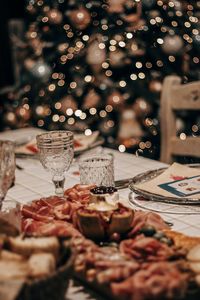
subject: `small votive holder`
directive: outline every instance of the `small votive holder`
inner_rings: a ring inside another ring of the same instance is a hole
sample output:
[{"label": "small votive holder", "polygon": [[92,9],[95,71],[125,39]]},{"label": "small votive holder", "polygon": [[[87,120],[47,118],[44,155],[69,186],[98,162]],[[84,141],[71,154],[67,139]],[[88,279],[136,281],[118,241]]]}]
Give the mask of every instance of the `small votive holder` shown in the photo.
[{"label": "small votive holder", "polygon": [[85,157],[79,160],[80,184],[84,184],[89,185],[94,184],[98,186],[114,186],[114,168],[113,155],[111,154],[99,154],[97,155],[93,155],[89,157]]}]

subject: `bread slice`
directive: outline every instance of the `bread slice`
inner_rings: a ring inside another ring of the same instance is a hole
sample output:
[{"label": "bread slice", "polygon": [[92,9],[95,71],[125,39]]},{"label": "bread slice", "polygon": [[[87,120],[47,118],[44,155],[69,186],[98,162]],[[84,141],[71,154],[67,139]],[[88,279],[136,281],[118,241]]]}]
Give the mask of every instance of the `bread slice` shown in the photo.
[{"label": "bread slice", "polygon": [[21,255],[16,253],[10,252],[12,251],[5,250],[3,249],[0,253],[0,259],[5,260],[20,261],[24,260],[24,257]]},{"label": "bread slice", "polygon": [[36,238],[34,237],[22,238],[22,236],[20,236],[15,238],[11,237],[9,238],[9,242],[10,250],[18,254],[28,257],[34,253],[41,253],[39,252],[52,253],[56,258],[58,255],[60,246],[59,243],[58,239],[55,237],[40,237]]},{"label": "bread slice", "polygon": [[6,281],[12,279],[24,279],[27,277],[28,273],[28,265],[27,261],[18,261],[4,260],[0,260],[0,281]]},{"label": "bread slice", "polygon": [[54,255],[53,255],[50,253],[38,253],[31,255],[31,256],[28,261],[29,275],[32,278],[37,278],[51,274],[56,268],[56,261]]},{"label": "bread slice", "polygon": [[178,232],[170,230],[164,230],[165,234],[174,241],[174,243],[176,247],[181,248],[187,251],[187,252],[195,246],[199,244],[200,244],[200,237],[196,237],[188,236]]}]

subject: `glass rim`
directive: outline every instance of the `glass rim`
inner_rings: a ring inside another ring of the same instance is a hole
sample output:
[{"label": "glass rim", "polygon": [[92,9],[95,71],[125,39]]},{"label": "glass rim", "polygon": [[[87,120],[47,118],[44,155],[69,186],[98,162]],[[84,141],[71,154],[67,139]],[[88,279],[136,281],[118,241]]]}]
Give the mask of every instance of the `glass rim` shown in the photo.
[{"label": "glass rim", "polygon": [[[51,141],[53,138],[56,142],[56,140],[60,141],[58,140],[72,140],[74,135],[72,131],[62,130],[53,130],[55,131],[50,131],[40,134],[36,136],[36,139],[38,143],[45,143]],[[65,134],[65,136],[60,136],[58,135],[61,134]],[[57,134],[58,134],[57,137],[56,134]],[[52,135],[54,135],[55,133],[55,136]]]},{"label": "glass rim", "polygon": [[10,140],[0,140],[0,145],[6,144],[14,147],[15,146],[15,142]]},{"label": "glass rim", "polygon": [[112,153],[103,153],[101,154],[93,154],[89,156],[81,157],[79,160],[79,162],[86,162],[86,163],[94,159],[106,160],[113,161],[114,158]]}]

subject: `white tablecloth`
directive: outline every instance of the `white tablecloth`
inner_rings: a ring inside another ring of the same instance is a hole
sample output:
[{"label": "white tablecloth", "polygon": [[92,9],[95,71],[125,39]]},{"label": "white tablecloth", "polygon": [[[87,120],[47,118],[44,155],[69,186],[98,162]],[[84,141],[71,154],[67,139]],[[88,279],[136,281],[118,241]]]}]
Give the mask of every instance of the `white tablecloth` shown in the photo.
[{"label": "white tablecloth", "polygon": [[[38,160],[34,159],[17,159],[17,164],[23,168],[23,170],[16,169],[16,179],[15,186],[9,190],[5,200],[5,204],[9,200],[15,200],[23,204],[35,199],[53,194],[54,192],[54,187],[52,183],[50,174],[45,171]],[[149,170],[160,168],[166,165],[157,161],[152,160],[141,157],[137,157],[134,155],[124,153],[120,153],[117,151],[104,149],[105,152],[111,152],[114,154],[115,180],[129,178],[134,176],[142,172]],[[157,202],[156,206],[155,203],[150,204],[150,208],[154,209],[157,208],[164,219],[174,224],[173,229],[189,235],[200,235],[200,209],[199,214],[195,213],[185,214],[176,214],[176,206],[172,205],[166,206]],[[67,299],[74,300],[80,299],[78,300],[94,299],[95,297],[87,294],[82,287],[74,287],[74,282],[72,281],[70,289],[68,290]],[[75,161],[72,165],[66,176],[65,189],[79,182],[78,169],[77,163]],[[120,197],[124,203],[128,204],[128,198],[129,190],[125,189],[120,191]]]}]

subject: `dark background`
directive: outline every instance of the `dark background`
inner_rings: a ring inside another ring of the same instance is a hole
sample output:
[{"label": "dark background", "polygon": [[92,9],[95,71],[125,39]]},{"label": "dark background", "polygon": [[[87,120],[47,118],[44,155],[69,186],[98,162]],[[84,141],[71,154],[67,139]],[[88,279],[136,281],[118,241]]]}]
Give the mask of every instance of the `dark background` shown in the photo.
[{"label": "dark background", "polygon": [[0,17],[0,89],[6,86],[11,86],[14,82],[14,78],[13,74],[12,61],[11,57],[10,44],[8,32],[8,23],[10,19],[26,18],[25,17],[25,0],[15,0],[9,1],[5,0],[1,2]]}]

